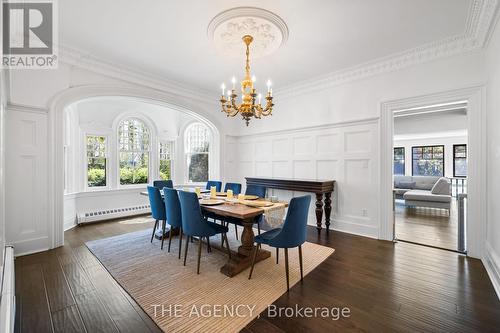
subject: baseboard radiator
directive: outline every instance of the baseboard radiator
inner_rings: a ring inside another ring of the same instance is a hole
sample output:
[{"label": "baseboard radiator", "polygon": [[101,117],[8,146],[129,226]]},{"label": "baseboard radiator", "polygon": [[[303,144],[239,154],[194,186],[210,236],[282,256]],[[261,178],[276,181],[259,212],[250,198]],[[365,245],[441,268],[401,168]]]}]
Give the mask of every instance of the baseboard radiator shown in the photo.
[{"label": "baseboard radiator", "polygon": [[127,207],[119,208],[107,209],[94,211],[84,212],[77,214],[77,223],[80,224],[88,223],[130,216],[138,215],[147,214],[151,212],[150,206],[149,204],[143,205]]},{"label": "baseboard radiator", "polygon": [[4,253],[4,263],[0,278],[1,280],[0,309],[0,333],[10,333],[14,332],[15,312],[15,291],[14,248],[10,246],[6,246]]}]

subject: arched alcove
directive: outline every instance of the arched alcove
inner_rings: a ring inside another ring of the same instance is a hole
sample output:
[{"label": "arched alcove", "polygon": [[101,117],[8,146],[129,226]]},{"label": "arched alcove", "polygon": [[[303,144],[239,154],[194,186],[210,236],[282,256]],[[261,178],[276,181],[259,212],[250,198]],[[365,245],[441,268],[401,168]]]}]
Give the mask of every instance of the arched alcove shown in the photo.
[{"label": "arched alcove", "polygon": [[[211,150],[211,168],[210,177],[220,177],[221,135],[219,129],[204,103],[198,101],[189,102],[178,96],[156,91],[126,87],[94,86],[84,86],[65,90],[51,100],[49,107],[49,168],[50,172],[49,179],[49,219],[52,223],[50,233],[51,247],[57,247],[63,245],[64,241],[64,175],[65,166],[64,157],[64,128],[65,110],[72,105],[82,101],[103,98],[122,98],[139,103],[143,103],[174,110],[191,118],[195,121],[202,123],[209,128],[213,144]],[[141,118],[146,120],[157,135],[158,131],[155,125],[146,115]],[[115,119],[115,123],[127,116],[126,111]],[[112,124],[111,131],[115,129],[116,124]]]}]

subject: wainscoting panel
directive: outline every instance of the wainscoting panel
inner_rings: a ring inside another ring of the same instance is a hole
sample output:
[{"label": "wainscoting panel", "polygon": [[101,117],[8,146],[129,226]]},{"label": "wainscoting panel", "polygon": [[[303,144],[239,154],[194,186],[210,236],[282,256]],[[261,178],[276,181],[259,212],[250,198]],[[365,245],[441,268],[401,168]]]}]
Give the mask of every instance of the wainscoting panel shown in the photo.
[{"label": "wainscoting panel", "polygon": [[6,172],[9,176],[6,180],[6,220],[8,221],[6,231],[6,240],[15,246],[16,255],[44,250],[49,248],[50,230],[48,223],[48,182],[47,177],[48,171],[47,148],[47,114],[39,112],[19,111],[7,111],[7,121],[9,125],[6,131]]},{"label": "wainscoting panel", "polygon": [[[226,145],[237,145],[238,149],[234,154],[235,161],[226,161],[224,180],[245,183],[245,176],[287,177],[313,179],[334,179],[336,183],[336,190],[332,198],[333,203],[332,224],[333,228],[343,231],[376,238],[378,234],[379,185],[377,176],[379,171],[378,148],[378,120],[371,120],[339,126],[335,125],[304,129],[297,129],[276,133],[266,133],[250,136],[227,136]],[[269,190],[268,195],[276,195],[279,199],[288,200],[303,193],[279,190]],[[309,225],[315,225],[314,198],[310,208]]]}]

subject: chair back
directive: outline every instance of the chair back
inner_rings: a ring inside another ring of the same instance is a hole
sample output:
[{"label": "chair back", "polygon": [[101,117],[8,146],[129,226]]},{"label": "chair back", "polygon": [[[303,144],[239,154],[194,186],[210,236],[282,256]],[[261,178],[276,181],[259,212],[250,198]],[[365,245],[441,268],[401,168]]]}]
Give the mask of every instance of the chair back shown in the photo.
[{"label": "chair back", "polygon": [[245,193],[247,195],[255,195],[261,198],[265,198],[266,194],[266,187],[257,185],[247,185]]},{"label": "chair back", "polygon": [[206,189],[209,190],[210,190],[212,186],[215,186],[217,192],[221,192],[222,188],[222,182],[220,181],[211,181],[209,180],[206,184]]},{"label": "chair back", "polygon": [[148,191],[148,195],[151,209],[152,217],[157,220],[166,220],[166,216],[165,207],[160,191],[161,190],[157,188],[152,186],[147,187]]},{"label": "chair back", "polygon": [[305,196],[297,197],[291,199],[285,221],[280,233],[269,242],[270,246],[282,248],[289,248],[296,247],[304,243],[306,239],[308,214],[311,198],[310,194]]},{"label": "chair back", "polygon": [[182,227],[182,223],[180,203],[178,196],[177,190],[165,187],[163,188],[164,196],[165,207],[167,220],[169,224],[173,227],[177,228]]},{"label": "chair back", "polygon": [[225,187],[224,192],[227,192],[227,190],[232,190],[234,195],[237,195],[241,193],[241,188],[242,188],[241,184],[237,183],[226,183]]},{"label": "chair back", "polygon": [[181,209],[182,225],[183,233],[192,236],[198,236],[203,237],[213,235],[214,233],[212,229],[202,215],[198,197],[196,193],[183,191],[178,191],[178,195],[180,203]]},{"label": "chair back", "polygon": [[156,180],[154,181],[153,182],[153,186],[161,190],[166,187],[169,188],[173,188],[173,184],[172,180]]}]

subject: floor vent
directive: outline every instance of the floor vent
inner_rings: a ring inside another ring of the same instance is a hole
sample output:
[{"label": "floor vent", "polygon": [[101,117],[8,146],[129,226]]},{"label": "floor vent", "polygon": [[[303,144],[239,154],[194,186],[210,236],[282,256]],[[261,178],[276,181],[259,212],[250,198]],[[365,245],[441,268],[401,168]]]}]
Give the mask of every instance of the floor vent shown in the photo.
[{"label": "floor vent", "polygon": [[118,218],[123,217],[137,215],[151,213],[150,205],[140,205],[136,206],[120,208],[108,209],[96,211],[80,213],[77,216],[77,223],[80,224],[99,221]]}]

